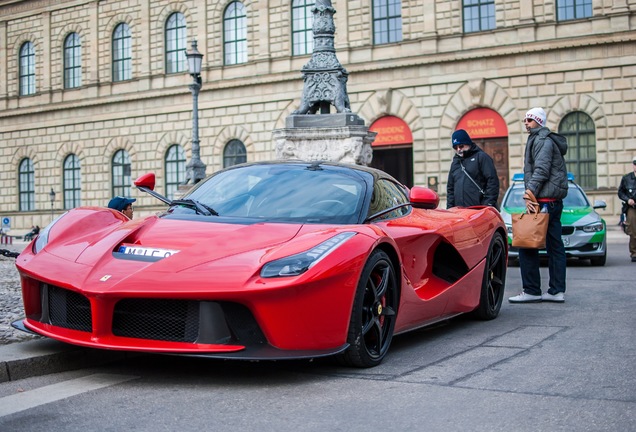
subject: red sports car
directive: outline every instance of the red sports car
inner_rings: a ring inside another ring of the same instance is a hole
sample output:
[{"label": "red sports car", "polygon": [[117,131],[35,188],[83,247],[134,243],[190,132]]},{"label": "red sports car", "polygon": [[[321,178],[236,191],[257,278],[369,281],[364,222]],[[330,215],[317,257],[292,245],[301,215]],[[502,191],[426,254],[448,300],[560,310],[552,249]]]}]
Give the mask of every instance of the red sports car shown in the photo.
[{"label": "red sports car", "polygon": [[222,170],[199,183],[180,199],[170,200],[154,192],[154,174],[148,174],[135,181],[136,186],[168,204],[165,212],[134,221],[109,208],[87,207],[72,209],[47,226],[16,260],[21,277],[26,318],[13,324],[19,328],[69,343],[96,348],[249,359],[310,358],[336,354],[345,364],[367,368],[381,363],[394,335],[469,312],[483,320],[498,316],[504,291],[507,257],[506,228],[495,207],[436,209],[440,199],[434,191],[420,187],[406,188],[384,172],[366,167],[319,162],[269,162],[245,164]]}]

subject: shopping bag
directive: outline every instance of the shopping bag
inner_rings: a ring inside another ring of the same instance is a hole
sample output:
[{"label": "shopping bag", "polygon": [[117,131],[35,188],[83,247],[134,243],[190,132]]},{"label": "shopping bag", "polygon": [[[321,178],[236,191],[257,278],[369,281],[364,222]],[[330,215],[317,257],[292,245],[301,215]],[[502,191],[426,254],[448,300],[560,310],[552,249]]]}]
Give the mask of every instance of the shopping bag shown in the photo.
[{"label": "shopping bag", "polygon": [[549,217],[549,213],[543,213],[539,212],[531,213],[524,212],[519,214],[512,214],[512,246],[517,248],[540,249],[545,248]]}]

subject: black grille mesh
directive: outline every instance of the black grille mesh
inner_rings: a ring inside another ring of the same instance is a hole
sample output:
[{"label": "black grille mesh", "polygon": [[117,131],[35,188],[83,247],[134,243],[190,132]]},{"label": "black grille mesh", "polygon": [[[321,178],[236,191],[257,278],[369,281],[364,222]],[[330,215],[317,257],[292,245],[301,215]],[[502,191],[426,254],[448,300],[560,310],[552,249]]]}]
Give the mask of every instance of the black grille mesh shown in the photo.
[{"label": "black grille mesh", "polygon": [[70,329],[92,332],[92,319],[90,303],[88,299],[81,294],[51,285],[43,284],[42,289],[47,291],[43,297],[48,299],[48,305],[49,321],[52,325]]},{"label": "black grille mesh", "polygon": [[157,340],[185,342],[195,342],[199,331],[199,302],[195,301],[166,299],[125,299],[118,302],[115,307],[112,328],[113,335],[118,336]]}]

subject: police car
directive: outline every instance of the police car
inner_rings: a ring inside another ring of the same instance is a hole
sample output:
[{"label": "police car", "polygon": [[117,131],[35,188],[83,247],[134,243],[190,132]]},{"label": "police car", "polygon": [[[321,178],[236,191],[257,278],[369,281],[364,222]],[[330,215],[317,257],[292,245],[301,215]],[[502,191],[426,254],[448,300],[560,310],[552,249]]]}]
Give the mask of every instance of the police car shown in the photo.
[{"label": "police car", "polygon": [[[606,222],[595,210],[606,208],[606,202],[598,199],[592,206],[583,190],[575,183],[573,174],[568,172],[569,192],[563,201],[564,207],[561,219],[562,227],[562,237],[567,257],[589,259],[591,264],[595,266],[601,266],[605,265],[607,253],[606,232]],[[509,261],[514,262],[518,257],[518,249],[512,247],[512,224],[511,213],[522,213],[525,209],[525,203],[523,199],[525,189],[522,172],[513,175],[512,184],[506,192],[502,201],[500,212],[507,228],[509,249]],[[545,248],[539,254],[546,254]]]}]

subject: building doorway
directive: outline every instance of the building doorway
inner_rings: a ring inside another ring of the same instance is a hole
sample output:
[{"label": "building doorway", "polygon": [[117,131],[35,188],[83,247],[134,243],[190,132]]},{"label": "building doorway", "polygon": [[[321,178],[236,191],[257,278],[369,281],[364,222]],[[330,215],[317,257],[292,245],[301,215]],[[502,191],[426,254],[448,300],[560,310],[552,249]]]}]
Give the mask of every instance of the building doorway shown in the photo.
[{"label": "building doorway", "polygon": [[458,123],[456,129],[463,129],[467,131],[473,141],[492,158],[499,178],[500,187],[498,205],[500,205],[504,194],[509,185],[509,156],[508,133],[507,126],[503,118],[495,111],[488,108],[477,108],[470,111],[463,116]]},{"label": "building doorway", "polygon": [[409,188],[413,186],[413,157],[412,146],[406,147],[382,147],[374,148],[373,153],[373,159],[370,166],[384,171],[392,176],[401,183]]},{"label": "building doorway", "polygon": [[384,171],[392,176],[401,183],[408,187],[413,187],[413,157],[412,148],[413,140],[411,131],[407,124],[400,118],[393,116],[384,116],[374,122],[369,129],[377,133],[376,137],[372,145],[373,149],[373,159],[370,166]]},{"label": "building doorway", "polygon": [[473,139],[473,141],[493,159],[499,180],[499,192],[498,205],[500,205],[506,190],[508,189],[509,185],[508,140],[506,139]]}]

